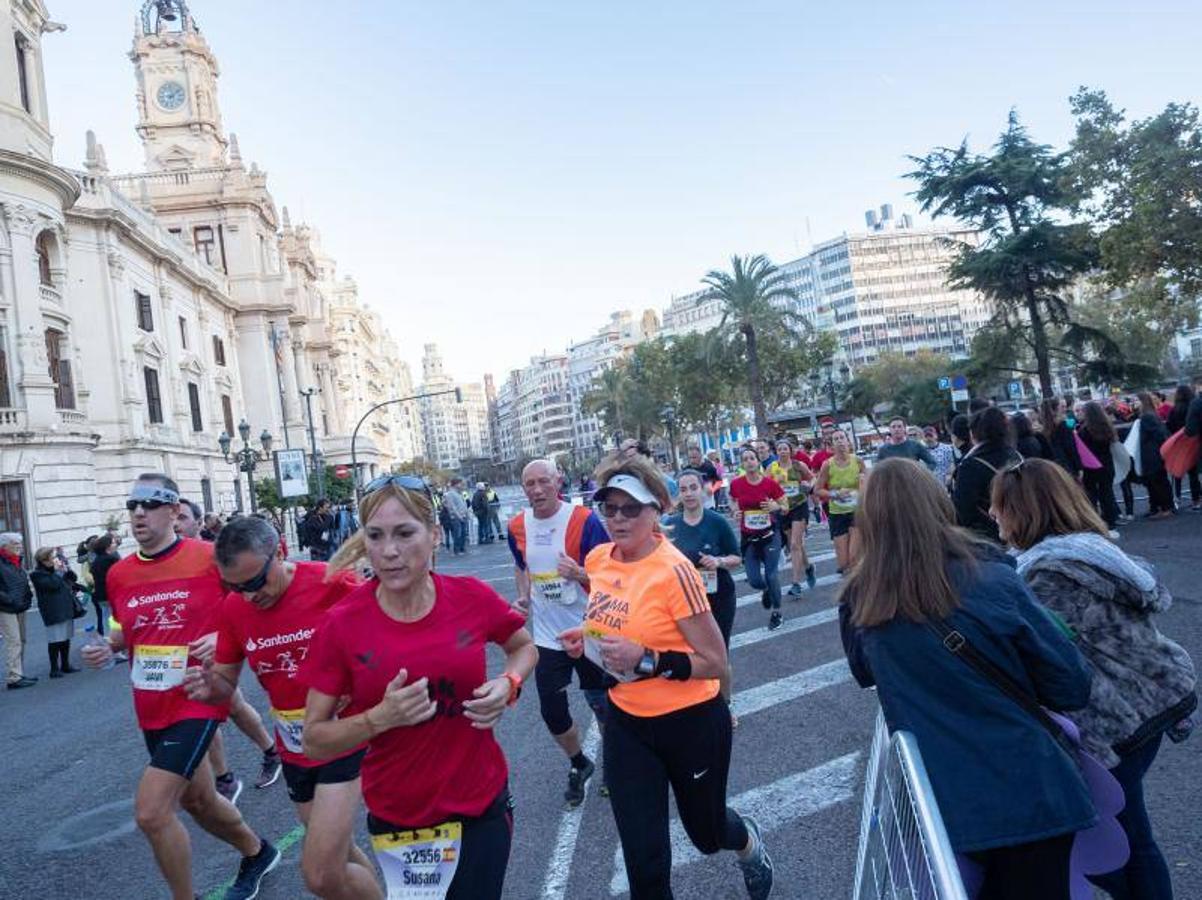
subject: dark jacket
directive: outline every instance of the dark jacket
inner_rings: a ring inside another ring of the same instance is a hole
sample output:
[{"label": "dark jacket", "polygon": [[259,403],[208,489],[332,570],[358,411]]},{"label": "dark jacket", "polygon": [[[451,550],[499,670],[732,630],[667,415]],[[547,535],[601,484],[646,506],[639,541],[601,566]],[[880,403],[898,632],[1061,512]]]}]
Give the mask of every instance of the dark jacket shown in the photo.
[{"label": "dark jacket", "polygon": [[334,524],[334,519],[332,515],[319,513],[315,510],[305,516],[301,526],[302,547],[307,547],[325,554],[329,553],[333,547],[332,535]]},{"label": "dark jacket", "polygon": [[1018,569],[1037,598],[1076,632],[1077,646],[1092,665],[1094,677],[1088,706],[1070,715],[1080,729],[1084,746],[1110,768],[1120,762],[1116,747],[1129,753],[1143,740],[1153,738],[1190,713],[1196,704],[1196,673],[1187,651],[1161,634],[1151,619],[1171,606],[1171,596],[1146,562],[1129,556],[1099,534],[1081,533],[1046,538],[1019,556]]},{"label": "dark jacket", "polygon": [[1036,434],[1032,434],[1017,439],[1016,446],[1017,451],[1022,455],[1024,459],[1041,458],[1049,458],[1046,454],[1050,452],[1050,449],[1046,449],[1044,444]]},{"label": "dark jacket", "polygon": [[473,494],[471,500],[471,508],[474,515],[478,518],[482,518],[487,516],[489,511],[489,503],[487,493],[482,489],[477,489]]},{"label": "dark jacket", "polygon": [[1174,404],[1165,422],[1167,432],[1170,436],[1180,430],[1185,426],[1188,416],[1189,404]]},{"label": "dark jacket", "polygon": [[120,560],[120,556],[112,552],[97,554],[92,562],[91,569],[93,580],[93,598],[100,603],[108,603],[106,579],[109,569]]},{"label": "dark jacket", "polygon": [[[1082,425],[1078,429],[1077,433],[1083,443],[1094,455],[1102,466],[1101,473],[1110,477],[1108,483],[1113,483],[1115,470],[1113,456],[1110,441],[1097,439]],[[1082,470],[1087,472],[1091,470]]]},{"label": "dark jacket", "polygon": [[0,555],[0,612],[9,613],[22,613],[30,609],[32,603],[33,593],[26,572],[19,566],[15,565]]},{"label": "dark jacket", "polygon": [[957,471],[952,497],[955,506],[958,524],[995,543],[1001,543],[996,523],[988,515],[992,479],[998,471],[1020,459],[1017,451],[1001,443],[984,443],[975,446],[961,462]]},{"label": "dark jacket", "polygon": [[1155,476],[1164,471],[1164,463],[1159,449],[1168,437],[1164,424],[1153,410],[1141,415],[1139,419],[1140,425],[1139,443],[1140,449],[1141,477]]},{"label": "dark jacket", "polygon": [[1187,436],[1202,436],[1202,392],[1192,400],[1188,409],[1184,426]]},{"label": "dark jacket", "polygon": [[1069,427],[1067,423],[1062,421],[1058,423],[1052,434],[1047,436],[1052,454],[1051,459],[1075,476],[1082,470],[1082,466],[1073,436],[1073,429]]},{"label": "dark jacket", "polygon": [[[1092,801],[1077,766],[1029,713],[945,647],[929,626],[900,619],[864,630],[852,627],[846,603],[840,606],[842,640],[852,673],[863,687],[876,685],[882,710],[891,730],[907,730],[916,737],[953,848],[960,853],[1030,842],[1091,827],[1096,819]],[[961,564],[948,570],[962,604],[946,622],[1047,707],[1056,710],[1080,709],[1089,701],[1090,671],[1078,651],[1046,612],[1041,609],[1013,568],[998,552],[995,558],[983,560],[975,574]]]},{"label": "dark jacket", "polygon": [[48,627],[73,619],[75,610],[72,585],[65,577],[42,566],[36,566],[30,576],[37,599],[38,609],[44,623]]}]

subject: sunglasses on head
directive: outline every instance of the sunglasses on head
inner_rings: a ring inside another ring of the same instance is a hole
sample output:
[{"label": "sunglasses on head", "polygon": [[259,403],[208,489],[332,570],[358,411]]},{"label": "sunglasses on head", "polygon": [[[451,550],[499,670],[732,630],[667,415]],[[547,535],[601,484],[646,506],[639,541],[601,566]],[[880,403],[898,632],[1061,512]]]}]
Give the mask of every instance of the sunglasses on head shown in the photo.
[{"label": "sunglasses on head", "polygon": [[248,594],[257,592],[265,586],[272,563],[275,555],[268,557],[265,561],[263,567],[257,576],[243,583],[235,584],[222,580],[223,585],[228,592]]},{"label": "sunglasses on head", "polygon": [[140,505],[146,512],[151,512],[159,509],[164,506],[170,505],[167,501],[150,499],[143,500],[141,499],[130,499],[126,501],[126,510],[133,513]]},{"label": "sunglasses on head", "polygon": [[377,477],[365,486],[364,493],[371,493],[391,484],[406,490],[420,491],[430,497],[430,488],[423,477],[412,475],[403,475],[390,474]]},{"label": "sunglasses on head", "polygon": [[603,502],[600,507],[601,515],[608,519],[616,518],[620,515],[626,519],[636,519],[649,504],[645,504],[632,501],[630,502],[619,504],[608,502]]}]

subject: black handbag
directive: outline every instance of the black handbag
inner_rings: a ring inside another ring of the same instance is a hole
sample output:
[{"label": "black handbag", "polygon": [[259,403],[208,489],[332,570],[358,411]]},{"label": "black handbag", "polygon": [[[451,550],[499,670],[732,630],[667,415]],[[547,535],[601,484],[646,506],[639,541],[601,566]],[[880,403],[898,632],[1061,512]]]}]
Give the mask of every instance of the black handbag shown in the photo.
[{"label": "black handbag", "polygon": [[72,593],[73,607],[73,619],[79,619],[85,617],[88,611],[84,601],[81,598],[80,593]]}]

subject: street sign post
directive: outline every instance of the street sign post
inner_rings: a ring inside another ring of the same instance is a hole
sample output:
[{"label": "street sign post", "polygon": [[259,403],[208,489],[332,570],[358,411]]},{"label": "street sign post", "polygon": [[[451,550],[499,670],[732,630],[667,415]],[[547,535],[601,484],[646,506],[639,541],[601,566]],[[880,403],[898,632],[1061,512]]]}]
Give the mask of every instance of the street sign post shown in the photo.
[{"label": "street sign post", "polygon": [[1022,384],[1018,381],[1010,381],[1008,385],[1009,398],[1016,401],[1022,399],[1023,395]]},{"label": "street sign post", "polygon": [[951,389],[951,380],[950,376],[941,376],[938,380],[938,389],[941,391],[946,391]]},{"label": "street sign post", "polygon": [[970,399],[970,395],[968,389],[954,389],[951,394],[952,402],[957,403],[963,402],[967,403]]}]

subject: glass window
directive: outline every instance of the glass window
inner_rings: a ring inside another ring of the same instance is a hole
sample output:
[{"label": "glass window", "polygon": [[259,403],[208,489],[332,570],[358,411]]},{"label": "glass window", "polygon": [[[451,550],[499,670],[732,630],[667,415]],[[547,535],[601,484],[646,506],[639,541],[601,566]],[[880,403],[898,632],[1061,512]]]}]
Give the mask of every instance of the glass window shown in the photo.
[{"label": "glass window", "polygon": [[198,226],[193,229],[195,250],[198,256],[211,266],[216,266],[216,244],[214,230],[211,226]]},{"label": "glass window", "polygon": [[17,72],[19,87],[19,93],[22,106],[26,112],[32,112],[31,100],[29,88],[28,73],[28,58],[26,40],[23,35],[17,34],[15,38],[15,45]]},{"label": "glass window", "polygon": [[62,356],[64,333],[56,329],[45,330],[45,339],[48,363],[48,373],[55,385],[56,408],[61,409],[75,409],[75,399],[70,361]]},{"label": "glass window", "polygon": [[213,335],[213,347],[215,364],[219,366],[226,366],[226,358],[223,340],[219,336]]},{"label": "glass window", "polygon": [[153,315],[150,295],[135,291],[135,295],[137,322],[139,329],[148,332],[154,331],[153,320]]},{"label": "glass window", "polygon": [[180,316],[178,320],[179,326],[181,345],[184,350],[189,349],[188,329],[186,317]]},{"label": "glass window", "polygon": [[161,424],[163,420],[163,414],[158,374],[154,368],[144,367],[144,379],[149,421],[153,424]]},{"label": "glass window", "polygon": [[188,394],[190,410],[192,429],[195,432],[200,432],[204,430],[201,409],[199,389],[198,385],[194,383],[188,383]]}]

